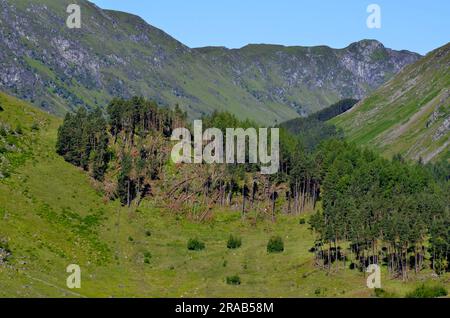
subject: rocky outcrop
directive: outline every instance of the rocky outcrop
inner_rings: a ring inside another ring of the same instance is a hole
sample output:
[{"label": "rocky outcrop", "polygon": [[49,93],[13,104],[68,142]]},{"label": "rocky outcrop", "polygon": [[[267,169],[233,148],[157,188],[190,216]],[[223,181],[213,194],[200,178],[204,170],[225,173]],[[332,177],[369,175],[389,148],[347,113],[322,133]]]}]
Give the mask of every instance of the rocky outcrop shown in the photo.
[{"label": "rocky outcrop", "polygon": [[444,137],[445,136],[450,132],[450,117],[449,115],[437,129],[434,135],[433,136],[433,141],[437,141]]},{"label": "rocky outcrop", "polygon": [[288,47],[272,45],[249,45],[239,50],[229,50],[221,47],[215,48],[211,47],[196,49],[213,63],[232,76],[234,82],[256,98],[265,102],[277,102],[286,104],[295,109],[301,114],[319,110],[330,100],[349,97],[360,99],[383,84],[406,65],[416,62],[420,55],[406,51],[395,51],[384,47],[380,42],[373,40],[364,40],[353,44],[343,49],[334,49],[325,46],[315,47]]},{"label": "rocky outcrop", "polygon": [[55,1],[51,6],[44,0],[26,1],[0,0],[0,89],[29,101],[50,112],[60,114],[80,106],[104,106],[114,95],[127,98],[133,95],[141,95],[155,100],[162,105],[173,105],[177,103],[191,115],[197,116],[215,109],[232,111],[243,117],[251,117],[262,122],[279,121],[310,113],[326,107],[344,97],[361,98],[381,85],[404,66],[417,60],[421,56],[411,52],[389,50],[377,41],[366,40],[355,43],[344,49],[334,49],[327,47],[287,47],[271,45],[249,45],[241,49],[211,48],[191,49],[134,15],[100,9],[90,2],[83,0],[78,1],[82,9],[82,29],[70,29],[66,27],[66,6],[72,2],[68,0]]},{"label": "rocky outcrop", "polygon": [[420,160],[424,163],[431,161],[450,161],[449,144],[450,140],[450,43],[447,44],[430,52],[422,59],[404,68],[391,80],[375,91],[353,108],[351,112],[346,112],[331,121],[343,129],[348,139],[360,145],[378,149],[388,156],[400,154],[409,159],[416,161]]},{"label": "rocky outcrop", "polygon": [[4,240],[0,240],[0,266],[4,265],[7,263],[8,259],[12,254],[11,251],[8,246],[7,242]]}]

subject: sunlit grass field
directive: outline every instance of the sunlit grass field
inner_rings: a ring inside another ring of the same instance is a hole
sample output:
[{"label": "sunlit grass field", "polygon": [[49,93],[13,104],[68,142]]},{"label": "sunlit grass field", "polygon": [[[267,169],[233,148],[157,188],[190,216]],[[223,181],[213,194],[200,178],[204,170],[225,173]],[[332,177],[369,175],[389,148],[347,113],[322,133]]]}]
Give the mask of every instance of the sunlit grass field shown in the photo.
[{"label": "sunlit grass field", "polygon": [[[300,218],[308,219],[308,215],[294,216],[278,215],[276,221],[242,219],[240,212],[226,210],[215,211],[212,220],[202,223],[196,223],[157,207],[156,202],[146,201],[138,208],[121,207],[119,202],[106,202],[84,172],[67,163],[55,153],[54,147],[59,120],[5,95],[0,95],[0,101],[4,110],[0,115],[0,120],[14,127],[20,122],[23,130],[21,142],[27,151],[21,152],[12,163],[11,177],[0,180],[0,240],[6,240],[13,254],[0,268],[0,297],[372,297],[374,292],[367,288],[365,274],[347,269],[328,273],[314,266],[313,254],[308,251],[314,245],[314,236],[307,223],[300,225]],[[424,281],[435,281],[450,287],[449,277],[433,278],[430,271],[426,270],[417,277],[412,272],[409,282],[389,279],[383,268],[382,288],[400,298]],[[66,287],[66,266],[77,263],[81,268],[81,289],[71,289]],[[280,235],[284,241],[284,253],[272,254],[267,253],[267,243],[272,235]],[[189,251],[186,244],[190,238],[197,238],[206,244],[203,251]],[[227,240],[231,233],[242,238],[242,246],[236,250],[227,249]],[[237,274],[241,280],[241,285],[227,285],[226,278]],[[31,129],[35,123],[40,129]]]}]

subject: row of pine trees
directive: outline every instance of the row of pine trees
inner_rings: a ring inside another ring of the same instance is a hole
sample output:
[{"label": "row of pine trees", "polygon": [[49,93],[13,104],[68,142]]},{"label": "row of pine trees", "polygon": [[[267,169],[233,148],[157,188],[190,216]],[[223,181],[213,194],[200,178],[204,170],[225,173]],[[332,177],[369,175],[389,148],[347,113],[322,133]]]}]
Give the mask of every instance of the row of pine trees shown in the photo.
[{"label": "row of pine trees", "polygon": [[358,268],[364,272],[369,264],[386,265],[392,276],[407,279],[409,271],[418,272],[427,266],[424,261],[427,254],[430,256],[432,269],[439,274],[448,269],[450,245],[449,184],[436,182],[428,169],[418,164],[407,164],[398,156],[391,161],[384,159],[370,151],[359,149],[355,146],[336,142],[329,142],[320,149],[318,154],[322,159],[326,171],[322,182],[323,198],[323,211],[315,214],[311,220],[312,227],[318,234],[318,240],[314,250],[318,263],[328,270],[339,270],[347,265]]},{"label": "row of pine trees", "polygon": [[[90,172],[91,176],[104,184],[105,191],[110,199],[119,199],[123,205],[139,204],[146,197],[154,195],[155,187],[159,187],[170,210],[191,214],[198,220],[205,220],[215,207],[224,206],[241,210],[244,218],[252,210],[275,221],[277,213],[298,214],[318,210],[310,219],[311,228],[317,235],[317,241],[310,251],[314,253],[317,266],[329,271],[352,268],[364,271],[371,264],[385,264],[393,277],[407,278],[411,271],[418,272],[429,266],[439,274],[449,269],[450,233],[449,199],[450,168],[448,162],[424,166],[418,163],[406,163],[399,155],[389,161],[370,151],[361,149],[342,140],[342,132],[318,119],[298,121],[301,127],[295,127],[295,122],[280,126],[280,170],[276,175],[260,176],[258,164],[192,165],[172,167],[169,161],[171,146],[170,137],[174,128],[189,126],[186,114],[177,107],[172,110],[158,107],[155,103],[138,97],[129,100],[115,99],[107,106],[105,115],[98,109],[91,111],[80,109],[74,114],[67,114],[58,132],[57,151],[65,160]],[[216,127],[224,132],[226,128],[256,128],[257,124],[248,120],[243,121],[226,112],[216,112],[203,118],[203,128]],[[347,101],[341,108],[357,101]],[[338,111],[332,108],[327,114]],[[318,201],[323,206],[317,210]],[[171,169],[177,173],[167,173]]]}]

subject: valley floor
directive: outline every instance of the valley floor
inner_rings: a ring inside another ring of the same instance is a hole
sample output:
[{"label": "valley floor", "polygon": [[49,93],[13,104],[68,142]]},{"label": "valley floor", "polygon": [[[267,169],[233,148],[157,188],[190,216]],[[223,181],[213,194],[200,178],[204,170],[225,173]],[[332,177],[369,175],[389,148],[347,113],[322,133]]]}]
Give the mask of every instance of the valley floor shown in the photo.
[{"label": "valley floor", "polygon": [[[315,240],[307,224],[300,224],[299,219],[306,216],[278,216],[277,222],[242,220],[239,212],[227,211],[216,211],[211,221],[200,224],[172,215],[158,208],[149,200],[137,209],[123,208],[116,202],[105,202],[84,172],[74,167],[55,154],[54,147],[59,120],[51,119],[46,128],[39,131],[31,152],[24,164],[17,167],[10,177],[0,181],[0,240],[7,241],[13,255],[0,266],[0,297],[370,297],[374,293],[366,287],[366,279],[363,273],[347,269],[329,274],[315,267],[313,263],[313,254],[309,252]],[[410,282],[389,279],[383,271],[382,284],[384,289],[399,296],[403,296],[423,281],[433,279],[430,271],[425,271],[418,277],[411,273]],[[70,290],[66,286],[68,264],[78,264],[81,268],[81,289]],[[285,252],[278,254],[268,254],[265,248],[271,235],[281,235],[285,244]],[[186,245],[189,238],[198,238],[207,244],[203,251],[188,251]],[[242,237],[242,247],[235,250],[227,249],[226,242],[231,233]],[[241,285],[234,286],[226,284],[226,276],[240,275]],[[449,288],[450,284],[448,276],[438,279]]]},{"label": "valley floor", "polygon": [[[314,267],[312,254],[308,250],[313,244],[313,236],[307,224],[299,225],[299,217],[280,216],[276,223],[260,220],[253,226],[250,221],[242,221],[239,212],[217,212],[213,221],[203,224],[197,224],[165,213],[152,207],[151,201],[136,210],[130,210],[113,203],[104,203],[101,196],[93,191],[87,177],[80,171],[67,164],[49,151],[46,158],[36,158],[35,162],[30,162],[5,184],[0,184],[1,210],[0,234],[9,240],[13,256],[6,266],[0,266],[0,297],[235,297],[367,297],[373,294],[366,286],[364,274],[355,271],[341,270],[330,275]],[[80,265],[82,272],[82,289],[70,290],[66,287],[66,267],[73,263]],[[401,296],[418,285],[415,279],[408,283],[389,279],[383,274],[383,288]],[[282,235],[285,243],[285,252],[280,254],[267,254],[266,249],[267,240],[274,234]],[[196,237],[206,243],[206,249],[198,252],[188,251],[186,247],[187,239]],[[225,243],[231,233],[242,236],[243,245],[239,250],[228,250]],[[226,276],[239,275],[243,284],[238,286],[226,285]],[[431,277],[428,273],[422,275],[420,280]]]}]

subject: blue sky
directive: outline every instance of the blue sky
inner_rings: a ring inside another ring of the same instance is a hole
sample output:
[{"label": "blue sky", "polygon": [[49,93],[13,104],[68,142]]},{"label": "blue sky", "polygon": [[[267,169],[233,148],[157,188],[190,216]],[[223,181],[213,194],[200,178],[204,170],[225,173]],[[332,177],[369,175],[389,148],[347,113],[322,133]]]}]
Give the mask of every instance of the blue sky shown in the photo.
[{"label": "blue sky", "polygon": [[[406,49],[424,54],[450,41],[450,0],[430,0],[426,1],[412,0],[312,0],[308,1],[298,0],[90,0],[102,8],[118,10],[139,15],[152,25],[161,29],[190,47],[196,47],[213,45],[234,48],[241,47],[249,43],[264,43],[288,45],[328,45],[335,48],[342,48],[353,42],[366,38],[379,40],[388,47],[396,49]],[[381,9],[381,29],[369,29],[366,25],[366,20],[369,15],[366,11],[368,4],[377,3]]]}]

